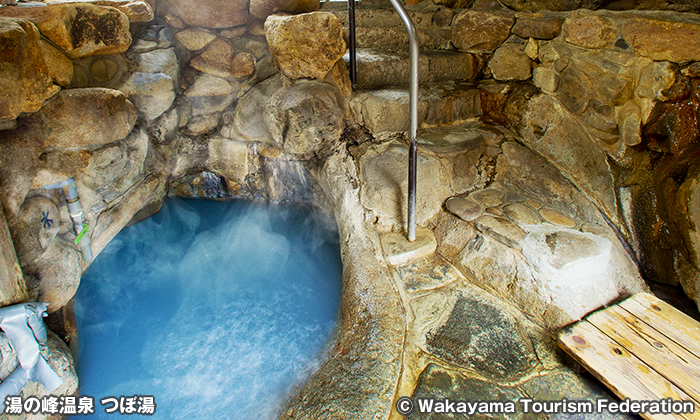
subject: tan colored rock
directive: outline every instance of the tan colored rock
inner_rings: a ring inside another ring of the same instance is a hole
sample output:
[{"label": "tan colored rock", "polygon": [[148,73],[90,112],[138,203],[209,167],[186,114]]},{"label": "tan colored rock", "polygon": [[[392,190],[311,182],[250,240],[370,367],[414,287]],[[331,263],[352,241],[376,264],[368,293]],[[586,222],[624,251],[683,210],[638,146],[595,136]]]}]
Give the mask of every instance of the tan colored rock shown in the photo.
[{"label": "tan colored rock", "polygon": [[112,7],[117,9],[126,15],[131,23],[135,23],[150,22],[154,17],[153,8],[147,2],[130,0],[68,0],[49,0],[44,2],[46,5],[75,4],[88,3],[100,6],[108,7]]},{"label": "tan colored rock", "polygon": [[352,85],[350,79],[349,72],[345,63],[344,60],[340,59],[336,63],[323,80],[337,87],[343,96],[348,97],[352,96]]},{"label": "tan colored rock", "polygon": [[511,30],[513,34],[526,39],[528,38],[543,39],[547,40],[555,38],[560,34],[563,21],[561,18],[518,18]]},{"label": "tan colored rock", "polygon": [[[407,217],[407,183],[406,168],[408,156],[407,146],[395,143],[385,143],[381,145],[371,147],[360,159],[361,188],[360,195],[362,205],[369,210],[376,219],[376,226],[381,230],[400,230],[405,228]],[[439,161],[427,154],[418,153],[418,171],[420,175],[417,179],[417,206],[416,221],[419,226],[423,225],[430,220],[440,211],[442,204],[451,194]]]},{"label": "tan colored rock", "polygon": [[48,303],[48,313],[55,312],[68,303],[73,297],[79,285],[82,273],[79,256],[77,251],[64,243],[54,240],[41,258],[27,265],[24,269],[35,276],[38,280],[39,301]]},{"label": "tan colored rock", "polygon": [[586,48],[597,49],[610,45],[615,38],[617,32],[616,28],[610,20],[604,17],[589,13],[579,12],[574,12],[570,17],[565,20],[562,26],[562,33],[564,40],[572,44]]},{"label": "tan colored rock", "polygon": [[230,44],[222,38],[217,38],[211,43],[201,55],[197,56],[190,60],[189,65],[205,73],[224,78],[231,76],[231,69],[234,51]]},{"label": "tan colored rock", "polygon": [[49,75],[54,83],[64,88],[68,88],[70,86],[73,75],[73,64],[71,60],[67,58],[63,52],[51,44],[41,39],[39,45],[40,45],[43,57],[48,69]]},{"label": "tan colored rock", "polygon": [[630,101],[616,108],[615,112],[618,123],[618,130],[622,139],[627,146],[635,146],[642,142],[641,133],[641,110],[638,104],[634,101]]},{"label": "tan colored rock", "polygon": [[170,13],[167,13],[163,18],[166,24],[176,29],[185,29],[187,26],[181,19],[177,17]]},{"label": "tan colored rock", "polygon": [[0,17],[21,17],[30,20],[38,27],[42,34],[63,50],[71,58],[77,58],[95,55],[117,54],[125,52],[131,44],[130,23],[128,17],[123,13],[111,7],[103,7],[87,3],[58,4],[41,7],[19,8],[0,8]]},{"label": "tan colored rock", "polygon": [[242,26],[231,29],[226,29],[222,30],[217,34],[220,36],[230,39],[237,38],[245,34],[246,30],[246,26]]},{"label": "tan colored rock", "polygon": [[559,75],[552,67],[544,66],[540,66],[533,69],[532,74],[533,84],[543,91],[549,93],[554,93],[558,89],[559,81]]},{"label": "tan colored rock", "polygon": [[522,45],[508,43],[500,46],[494,53],[488,64],[488,68],[490,69],[494,79],[501,81],[519,81],[528,80],[532,74],[532,62],[529,56],[525,52]]},{"label": "tan colored rock", "polygon": [[499,189],[493,188],[485,188],[487,189],[478,190],[473,192],[469,194],[469,198],[484,205],[488,207],[497,206],[501,204],[505,198],[505,193]]},{"label": "tan colored rock", "polygon": [[0,100],[0,120],[16,118],[21,112],[34,112],[40,108],[45,99],[50,98],[60,89],[53,84],[40,47],[40,34],[36,27],[30,22],[20,19],[1,19],[0,24],[0,47],[3,51],[0,55]]},{"label": "tan colored rock", "polygon": [[268,17],[265,23],[265,32],[275,64],[279,67],[282,73],[291,79],[306,78],[312,78],[319,79],[324,77],[345,53],[346,49],[341,23],[335,15],[325,12],[313,12],[294,16],[282,16],[276,15]]},{"label": "tan colored rock", "polygon": [[491,53],[509,37],[511,28],[514,24],[515,20],[512,15],[504,13],[475,11],[476,10],[469,10],[460,13],[456,16],[453,23],[452,42],[456,48],[463,51],[479,53]]},{"label": "tan colored rock", "polygon": [[576,226],[576,222],[571,218],[556,210],[545,207],[539,210],[539,215],[546,221],[553,224],[569,228],[573,228]]},{"label": "tan colored rock", "polygon": [[248,0],[205,0],[201,1],[181,0],[171,0],[166,4],[170,11],[189,25],[208,28],[228,28],[245,24],[248,20]]},{"label": "tan colored rock", "polygon": [[230,94],[233,89],[229,82],[224,79],[214,76],[206,74],[202,74],[197,77],[192,85],[188,87],[184,94],[189,97],[212,96],[224,96]]},{"label": "tan colored rock", "polygon": [[119,91],[123,92],[136,107],[146,118],[149,121],[153,121],[169,109],[176,96],[175,92],[174,81],[169,75],[162,73],[154,73],[134,72],[118,87]]},{"label": "tan colored rock", "polygon": [[216,39],[216,34],[204,29],[196,28],[189,28],[175,34],[176,40],[182,44],[187,49],[191,51],[197,51],[204,48]]},{"label": "tan colored rock", "polygon": [[525,204],[521,203],[513,203],[505,206],[504,210],[505,216],[511,220],[519,225],[533,225],[541,223],[541,221],[536,211],[531,207]]},{"label": "tan colored rock", "polygon": [[74,176],[86,169],[90,160],[91,152],[87,150],[57,150],[55,151],[46,151],[41,154],[38,167],[37,172],[32,181],[32,189],[38,188],[42,186],[58,183]]},{"label": "tan colored rock", "polygon": [[295,14],[311,12],[319,10],[320,4],[320,0],[251,0],[249,9],[251,15],[259,19],[265,19],[270,15],[280,12],[285,12]]},{"label": "tan colored rock", "polygon": [[471,221],[480,216],[483,211],[483,207],[473,199],[461,197],[451,197],[446,202],[446,206],[448,210],[460,218],[465,221]]},{"label": "tan colored rock", "polygon": [[659,61],[683,62],[700,60],[700,25],[691,23],[677,22],[672,22],[648,18],[634,18],[624,23],[621,30],[624,38],[630,46],[636,50],[640,55]]},{"label": "tan colored rock", "polygon": [[667,99],[666,95],[676,81],[677,73],[674,65],[668,62],[647,62],[641,63],[641,70],[639,74],[639,78],[634,92],[637,97],[646,98],[663,101]]},{"label": "tan colored rock", "polygon": [[231,75],[236,78],[242,78],[247,77],[251,75],[255,72],[255,59],[251,53],[247,52],[241,52],[235,56],[231,64]]},{"label": "tan colored rock", "polygon": [[60,148],[83,147],[89,145],[104,144],[125,138],[133,128],[137,117],[137,109],[126,97],[123,93],[115,90],[102,88],[88,88],[86,89],[72,89],[62,91],[51,100],[47,102],[41,110],[27,118],[29,124],[36,124],[48,128],[50,132],[44,141],[44,146]]},{"label": "tan colored rock", "polygon": [[340,93],[335,87],[321,81],[300,81],[278,92],[266,105],[264,111],[264,117],[273,139],[289,153],[299,158],[309,158],[333,145],[339,140],[345,126],[344,100]]}]

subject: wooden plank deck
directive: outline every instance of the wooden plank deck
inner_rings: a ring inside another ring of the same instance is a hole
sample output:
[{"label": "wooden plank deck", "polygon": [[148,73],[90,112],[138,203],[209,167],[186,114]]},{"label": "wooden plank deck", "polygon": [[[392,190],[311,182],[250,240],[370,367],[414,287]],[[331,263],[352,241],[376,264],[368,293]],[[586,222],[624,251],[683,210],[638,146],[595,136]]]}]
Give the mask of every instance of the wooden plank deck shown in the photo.
[{"label": "wooden plank deck", "polygon": [[668,399],[693,403],[694,413],[663,413],[639,412],[640,416],[646,419],[696,419],[700,419],[700,323],[650,294],[640,293],[620,303],[591,314],[585,319],[562,331],[559,337],[559,346],[581,364],[623,400],[628,398],[632,401],[659,401]]}]

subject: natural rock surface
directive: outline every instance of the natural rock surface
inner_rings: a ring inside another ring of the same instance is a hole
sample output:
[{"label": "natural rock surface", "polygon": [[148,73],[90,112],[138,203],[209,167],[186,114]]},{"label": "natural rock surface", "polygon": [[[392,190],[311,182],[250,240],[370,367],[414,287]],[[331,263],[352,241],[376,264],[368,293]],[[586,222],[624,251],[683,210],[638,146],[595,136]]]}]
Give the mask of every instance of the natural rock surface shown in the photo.
[{"label": "natural rock surface", "polygon": [[[622,27],[622,34],[629,44],[643,56],[656,60],[665,60],[673,62],[683,62],[700,60],[700,43],[697,36],[700,31],[700,25],[681,22],[672,22],[654,19],[642,18],[628,20]],[[677,47],[683,45],[682,49]]]},{"label": "natural rock surface", "polygon": [[102,7],[87,3],[78,3],[74,4],[56,4],[43,7],[30,7],[4,8],[0,9],[0,17],[20,17],[30,20],[38,27],[42,34],[63,50],[71,58],[76,58],[94,55],[114,54],[125,52],[132,40],[129,30],[129,20],[126,15],[114,8]]},{"label": "natural rock surface", "polygon": [[234,50],[228,42],[221,38],[218,38],[208,45],[203,53],[193,58],[189,64],[196,69],[208,74],[224,78],[231,75],[231,63],[233,59]]},{"label": "natural rock surface", "polygon": [[52,79],[43,57],[39,32],[33,24],[25,20],[19,19],[0,19],[0,45],[4,51],[0,56],[0,88],[3,92],[0,102],[0,122],[4,119],[14,119],[22,112],[33,112],[39,109],[44,100],[54,95],[60,89],[52,84]]},{"label": "natural rock surface", "polygon": [[300,15],[290,16],[277,15],[268,17],[265,22],[265,35],[269,44],[273,59],[283,74],[292,79],[305,78],[322,78],[330,71],[333,66],[345,53],[346,47],[342,34],[342,27],[339,20],[333,14],[322,12],[314,12]]},{"label": "natural rock surface", "polygon": [[492,52],[504,41],[508,38],[511,28],[515,23],[515,19],[509,14],[496,14],[470,10],[459,13],[454,19],[452,37],[452,41],[456,48],[464,51],[480,53],[483,52],[488,53]]},{"label": "natural rock surface", "polygon": [[291,155],[302,158],[307,158],[329,147],[338,141],[345,126],[343,106],[344,99],[336,88],[326,83],[315,81],[293,83],[290,87],[278,91],[265,106],[264,117],[273,139]]},{"label": "natural rock surface", "polygon": [[320,5],[320,0],[252,0],[250,3],[250,14],[259,19],[265,19],[270,15],[281,12],[285,12],[294,14],[312,12],[318,10]]},{"label": "natural rock surface", "polygon": [[247,1],[241,0],[213,0],[202,2],[193,2],[189,0],[173,0],[168,3],[167,7],[178,17],[187,24],[195,27],[216,28],[228,28],[245,24],[248,20],[248,6]]}]

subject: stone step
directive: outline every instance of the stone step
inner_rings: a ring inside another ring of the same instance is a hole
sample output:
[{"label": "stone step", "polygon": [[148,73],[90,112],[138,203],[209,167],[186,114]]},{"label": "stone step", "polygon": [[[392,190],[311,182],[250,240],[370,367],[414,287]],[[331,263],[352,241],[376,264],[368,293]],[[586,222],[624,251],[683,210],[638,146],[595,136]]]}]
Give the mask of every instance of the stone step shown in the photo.
[{"label": "stone step", "polygon": [[[467,83],[444,82],[419,89],[419,124],[430,125],[442,125],[455,123],[476,118],[482,116],[481,99],[481,91],[473,84]],[[351,108],[356,120],[369,130],[375,137],[379,136],[390,135],[408,130],[409,121],[409,94],[406,88],[390,88],[386,89],[362,90],[355,92],[350,102]]]},{"label": "stone step", "polygon": [[[370,89],[393,86],[408,86],[410,66],[408,52],[389,52],[366,49],[358,49],[356,54],[357,62],[357,89]],[[422,51],[419,56],[419,84],[453,81],[457,82],[472,81],[478,77],[481,69],[480,60],[474,54],[446,51]],[[345,61],[349,62],[349,53],[344,56]]]},{"label": "stone step", "polygon": [[[408,36],[404,25],[399,16],[389,2],[356,7],[355,15],[356,31],[356,42],[358,48],[369,48],[393,50],[408,48]],[[415,5],[406,7],[408,12],[415,25],[421,49],[440,50],[449,50],[453,49],[451,42],[452,32],[450,26],[452,19],[452,11],[432,5]],[[324,2],[321,10],[333,13],[343,25],[346,38],[348,33],[348,16],[346,3]]]}]

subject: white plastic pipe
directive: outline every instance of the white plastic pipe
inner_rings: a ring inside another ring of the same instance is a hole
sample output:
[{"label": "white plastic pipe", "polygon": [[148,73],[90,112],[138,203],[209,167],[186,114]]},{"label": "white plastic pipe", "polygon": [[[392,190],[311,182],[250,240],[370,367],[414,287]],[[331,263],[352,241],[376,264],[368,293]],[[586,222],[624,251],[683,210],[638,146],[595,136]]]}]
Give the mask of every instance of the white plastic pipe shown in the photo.
[{"label": "white plastic pipe", "polygon": [[76,243],[80,248],[83,258],[85,262],[92,262],[93,256],[90,245],[90,238],[87,231],[83,232],[84,229],[89,229],[83,218],[83,209],[78,196],[77,187],[73,178],[70,178],[65,181],[40,187],[40,188],[49,190],[54,189],[62,189],[65,195],[70,217],[73,222],[74,232],[76,236]]}]

